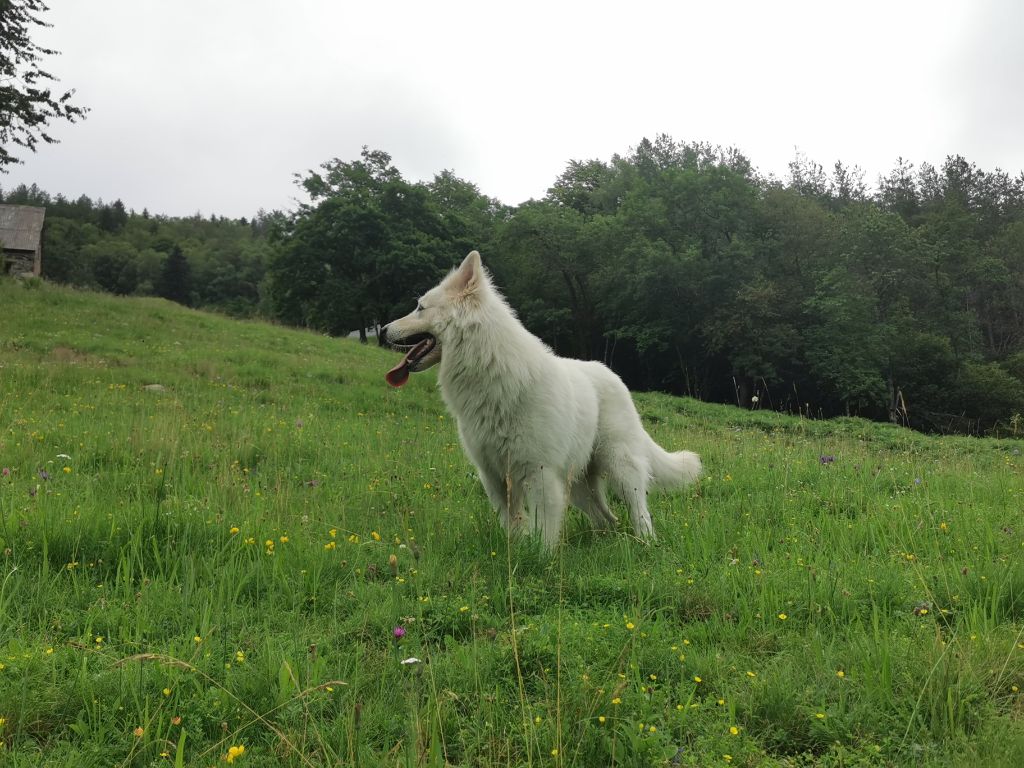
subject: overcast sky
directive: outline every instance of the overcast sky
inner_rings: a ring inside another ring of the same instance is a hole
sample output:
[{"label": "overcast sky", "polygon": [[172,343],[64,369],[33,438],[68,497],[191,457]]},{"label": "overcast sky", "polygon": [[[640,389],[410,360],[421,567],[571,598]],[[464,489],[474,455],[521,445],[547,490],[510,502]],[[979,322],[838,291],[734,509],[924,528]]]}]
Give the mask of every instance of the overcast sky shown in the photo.
[{"label": "overcast sky", "polygon": [[912,0],[704,2],[485,2],[190,0],[50,0],[52,29],[35,32],[35,41],[63,52],[45,64],[91,113],[84,122],[51,126],[60,144],[42,147],[0,178],[3,188],[33,182],[51,193],[124,201],[131,208],[170,215],[211,214],[248,217],[260,209],[291,209],[298,191],[292,177],[335,157],[356,160],[363,145],[388,152],[407,180],[428,180],[446,167],[507,204],[542,196],[570,159],[608,159],[657,134],[739,147],[761,171],[783,177],[796,149],[829,169],[836,160],[865,169],[870,185],[901,156],[919,165],[959,153],[986,169],[1001,168],[1015,175],[1024,168],[1024,4],[1015,0]]}]

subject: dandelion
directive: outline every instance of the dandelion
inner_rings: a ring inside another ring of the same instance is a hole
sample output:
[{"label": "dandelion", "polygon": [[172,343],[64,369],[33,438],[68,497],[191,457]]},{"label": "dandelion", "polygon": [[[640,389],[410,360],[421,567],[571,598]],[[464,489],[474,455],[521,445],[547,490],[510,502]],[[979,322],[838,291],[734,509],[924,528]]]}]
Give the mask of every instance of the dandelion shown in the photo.
[{"label": "dandelion", "polygon": [[626,626],[627,630],[631,631],[635,629],[635,625],[631,622],[626,622],[625,626]]},{"label": "dandelion", "polygon": [[735,736],[739,734],[740,730],[736,725],[729,727],[729,731],[731,735]]},{"label": "dandelion", "polygon": [[241,650],[237,650],[235,654],[235,658],[237,663],[241,664],[245,662],[246,658],[245,652]]},{"label": "dandelion", "polygon": [[104,641],[105,637],[97,635],[94,640],[94,641],[97,645],[101,645]]},{"label": "dandelion", "polygon": [[224,759],[228,763],[233,763],[235,760],[243,755],[245,751],[244,745],[233,745],[229,747],[228,752]]},{"label": "dandelion", "polygon": [[757,673],[753,671],[748,671],[746,672],[746,676],[750,678],[755,678],[757,677]]},{"label": "dandelion", "polygon": [[163,695],[166,697],[170,696],[172,692],[170,688],[165,687],[162,691]]},{"label": "dandelion", "polygon": [[71,474],[73,470],[70,466],[64,466],[62,471],[66,474]]},{"label": "dandelion", "polygon": [[693,677],[694,682],[698,683],[698,684],[702,683],[702,678],[699,676],[694,675],[696,676]]},{"label": "dandelion", "polygon": [[814,715],[817,719],[822,720],[826,718],[826,714],[822,712],[818,712]]},{"label": "dandelion", "polygon": [[559,753],[559,751],[557,748],[553,748],[550,753],[553,757],[557,757]]},{"label": "dandelion", "polygon": [[614,697],[611,701],[611,705],[617,706],[621,704],[621,698],[619,697]]},{"label": "dandelion", "polygon": [[198,644],[202,642],[202,638],[200,635],[196,635],[192,638],[196,644]]},{"label": "dandelion", "polygon": [[723,754],[723,758],[725,762],[730,763],[733,759],[731,755],[729,754]]},{"label": "dandelion", "polygon": [[534,717],[534,722],[537,725],[541,724],[542,720],[542,718],[539,715]]},{"label": "dandelion", "polygon": [[655,674],[650,674],[648,678],[652,681],[657,681],[657,675]]},{"label": "dandelion", "polygon": [[606,716],[602,715],[598,717],[598,722],[602,724],[606,723]]},{"label": "dandelion", "polygon": [[230,535],[237,535],[240,531],[240,529],[236,526],[232,526],[229,531]]},{"label": "dandelion", "polygon": [[349,543],[358,544],[360,540],[359,536],[353,533],[346,538]]},{"label": "dandelion", "polygon": [[324,549],[327,550],[334,550],[336,547],[336,542],[332,540],[324,544]]},{"label": "dandelion", "polygon": [[374,541],[379,542],[381,541],[381,537],[379,533],[376,531],[372,531],[371,533],[371,537],[372,537]]},{"label": "dandelion", "polygon": [[333,528],[328,531],[330,538],[334,539],[337,535],[337,530],[336,528]]},{"label": "dandelion", "polygon": [[836,676],[841,679],[845,678],[845,674],[844,670],[840,670],[842,669],[836,671]]},{"label": "dandelion", "polygon": [[279,541],[282,543],[288,543],[289,539],[288,535],[283,535],[279,537]]},{"label": "dandelion", "polygon": [[778,615],[778,619],[784,621],[788,619],[788,615],[785,613],[779,613]]}]

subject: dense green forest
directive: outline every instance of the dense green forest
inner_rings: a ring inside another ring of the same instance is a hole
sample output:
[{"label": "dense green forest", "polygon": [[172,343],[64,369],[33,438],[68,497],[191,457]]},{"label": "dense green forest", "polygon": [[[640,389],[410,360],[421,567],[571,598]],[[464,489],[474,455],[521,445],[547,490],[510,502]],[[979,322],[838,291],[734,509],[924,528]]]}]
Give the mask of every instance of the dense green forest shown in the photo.
[{"label": "dense green forest", "polygon": [[51,281],[126,295],[159,295],[186,305],[213,309],[237,316],[271,315],[261,300],[261,287],[266,277],[266,267],[274,248],[268,235],[284,216],[261,212],[250,221],[200,216],[176,218],[129,211],[120,200],[108,204],[85,196],[72,200],[23,185],[6,192],[0,189],[0,202],[46,207],[43,235],[43,276]]},{"label": "dense green forest", "polygon": [[525,324],[563,355],[604,360],[635,389],[658,389],[748,407],[779,409],[814,416],[857,414],[935,431],[1024,433],[1024,176],[983,170],[961,157],[949,157],[939,166],[901,161],[869,190],[861,171],[837,163],[831,171],[798,155],[784,181],[762,175],[740,151],[658,137],[608,161],[571,161],[543,198],[512,208],[482,194],[475,185],[446,170],[425,184],[406,181],[385,152],[365,149],[358,160],[334,160],[296,180],[308,199],[289,214],[262,212],[251,221],[196,217],[177,219],[127,211],[123,204],[53,198],[34,188],[19,187],[2,196],[6,202],[47,205],[43,272],[48,279],[121,293],[154,294],[239,315],[258,315],[340,336],[406,313],[415,298],[471,248],[477,248]]}]

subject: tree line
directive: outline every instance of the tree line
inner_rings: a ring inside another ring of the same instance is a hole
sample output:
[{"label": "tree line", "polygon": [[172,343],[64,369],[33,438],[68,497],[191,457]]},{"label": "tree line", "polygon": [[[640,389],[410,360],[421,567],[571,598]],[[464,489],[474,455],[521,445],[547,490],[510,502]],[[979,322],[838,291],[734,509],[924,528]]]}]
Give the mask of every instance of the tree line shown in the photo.
[{"label": "tree line", "polygon": [[48,278],[120,292],[169,295],[171,258],[177,249],[190,280],[186,303],[268,318],[337,335],[360,331],[407,312],[417,297],[471,248],[477,248],[524,323],[560,354],[605,361],[635,389],[657,389],[716,401],[823,416],[855,414],[935,431],[1020,433],[1024,401],[1024,176],[984,170],[956,155],[935,166],[901,161],[870,190],[860,170],[837,163],[831,170],[798,155],[784,180],[761,174],[741,152],[701,143],[681,143],[663,134],[609,160],[570,161],[543,198],[508,207],[448,170],[421,184],[406,180],[384,151],[365,149],[357,160],[334,159],[296,179],[308,199],[289,214],[261,214],[253,220],[154,217],[87,200],[39,202],[40,191],[18,188],[6,200],[48,205],[43,271]]},{"label": "tree line", "polygon": [[60,195],[52,196],[35,186],[19,185],[6,193],[0,188],[0,202],[46,207],[43,235],[43,277],[51,281],[124,295],[158,295],[188,306],[202,307],[244,317],[272,315],[262,293],[270,255],[274,248],[270,236],[282,214],[261,212],[251,220],[199,215],[177,218],[130,210],[119,200],[109,203],[83,196],[71,201]]},{"label": "tree line", "polygon": [[636,389],[656,389],[748,407],[766,407],[819,416],[855,414],[935,431],[1019,431],[1024,404],[1024,176],[980,169],[960,156],[948,157],[940,167],[901,161],[869,191],[862,171],[837,163],[831,170],[798,155],[784,181],[760,174],[740,151],[699,143],[679,143],[664,134],[610,160],[571,161],[543,198],[511,208],[481,194],[476,186],[446,171],[425,184],[408,183],[384,152],[365,150],[358,161],[333,160],[299,180],[310,199],[286,220],[279,249],[268,267],[268,291],[274,314],[284,321],[340,334],[406,313],[416,297],[468,249],[477,247],[525,324],[560,354],[604,361]]}]

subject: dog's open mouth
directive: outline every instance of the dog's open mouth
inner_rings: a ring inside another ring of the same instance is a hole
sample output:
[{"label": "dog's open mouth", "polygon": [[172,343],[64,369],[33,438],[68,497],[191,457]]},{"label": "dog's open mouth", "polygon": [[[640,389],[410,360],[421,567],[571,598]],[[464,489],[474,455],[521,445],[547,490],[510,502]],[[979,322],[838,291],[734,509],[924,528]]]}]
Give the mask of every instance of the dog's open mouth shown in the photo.
[{"label": "dog's open mouth", "polygon": [[390,345],[394,350],[405,351],[405,356],[399,364],[386,373],[386,382],[394,387],[400,387],[407,381],[411,372],[416,372],[418,363],[432,351],[436,345],[436,339],[432,334],[422,333],[402,339],[400,343],[394,343]]}]

